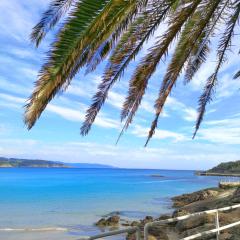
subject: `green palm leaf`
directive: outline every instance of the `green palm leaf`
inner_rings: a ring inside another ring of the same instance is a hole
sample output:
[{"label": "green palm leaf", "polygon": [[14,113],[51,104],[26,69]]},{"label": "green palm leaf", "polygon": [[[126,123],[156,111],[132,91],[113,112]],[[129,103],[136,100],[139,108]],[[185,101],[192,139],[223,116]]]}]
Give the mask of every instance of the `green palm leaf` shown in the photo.
[{"label": "green palm leaf", "polygon": [[25,121],[30,129],[33,126],[35,122],[45,108],[48,102],[55,96],[56,92],[63,88],[66,88],[79,69],[84,66],[87,61],[89,55],[95,51],[91,49],[97,49],[111,34],[114,29],[120,33],[124,29],[124,25],[129,18],[136,13],[137,9],[142,6],[143,2],[131,1],[131,4],[123,0],[119,1],[99,0],[97,1],[83,0],[73,9],[64,27],[60,32],[49,54],[47,63],[43,66],[34,92],[30,98],[30,101],[26,107]]},{"label": "green palm leaf", "polygon": [[130,83],[128,95],[125,101],[121,115],[122,120],[127,117],[126,123],[124,126],[125,130],[132,121],[133,118],[141,102],[142,98],[145,93],[146,88],[148,84],[148,81],[152,75],[155,71],[158,64],[162,57],[166,54],[171,43],[175,38],[180,31],[185,22],[191,15],[195,10],[200,3],[200,0],[196,0],[183,9],[177,11],[169,21],[169,27],[167,31],[160,39],[141,62],[137,68],[135,72],[130,81]]},{"label": "green palm leaf", "polygon": [[175,85],[178,78],[184,66],[188,60],[192,51],[198,42],[198,38],[202,38],[201,37],[214,13],[216,12],[221,4],[221,0],[216,0],[210,2],[206,4],[201,5],[193,15],[188,21],[181,35],[181,37],[176,48],[173,56],[163,80],[158,99],[156,101],[155,105],[156,111],[156,115],[154,120],[153,120],[145,146],[146,146],[153,135],[157,126],[158,119],[162,111],[168,96],[171,92],[174,85]]},{"label": "green palm leaf", "polygon": [[149,37],[156,28],[161,22],[164,18],[169,10],[173,1],[170,1],[166,3],[162,2],[159,6],[154,0],[149,7],[151,10],[144,11],[134,22],[130,27],[128,31],[122,36],[119,42],[110,59],[109,65],[106,69],[102,81],[98,87],[98,92],[94,95],[93,99],[93,103],[87,111],[86,118],[81,130],[82,135],[86,135],[89,131],[101,107],[104,103],[107,97],[108,92],[111,87],[123,73],[128,64],[137,54],[140,50],[145,41],[147,41]]},{"label": "green palm leaf", "polygon": [[[159,95],[155,103],[156,114],[151,126],[147,140],[146,145],[154,133],[166,101],[181,74],[185,69],[185,83],[191,81],[204,62],[208,60],[209,47],[216,30],[225,25],[226,29],[220,40],[217,51],[217,63],[214,73],[207,79],[203,94],[199,100],[198,117],[194,137],[203,119],[207,103],[211,100],[218,78],[219,71],[226,58],[226,52],[232,48],[231,43],[234,36],[234,30],[239,20],[240,4],[238,0],[131,0],[53,0],[48,9],[43,15],[39,23],[35,26],[31,35],[32,41],[38,46],[48,31],[52,30],[66,13],[67,17],[59,29],[47,55],[47,60],[41,69],[33,92],[26,106],[25,117],[25,122],[29,130],[33,126],[47,105],[58,91],[66,89],[81,68],[86,67],[86,73],[94,71],[101,62],[111,53],[100,84],[96,93],[93,97],[91,105],[87,111],[85,120],[81,128],[81,135],[87,135],[98,113],[106,100],[109,90],[124,73],[127,67],[135,58],[142,48],[143,44],[148,41],[150,36],[156,33],[156,29],[167,19],[168,28],[157,40],[140,61],[133,73],[129,82],[129,89],[121,113],[121,121],[125,120],[124,126],[119,136],[125,131],[133,120],[148,86],[150,79],[156,70],[160,62],[167,55],[171,44],[176,40],[177,45],[172,55],[165,75],[160,85]],[[233,77],[240,78],[240,70]]]},{"label": "green palm leaf", "polygon": [[54,27],[61,18],[69,9],[71,7],[75,0],[54,0],[50,5],[48,10],[43,14],[42,18],[38,24],[34,27],[30,37],[32,41],[33,42],[38,46],[47,33],[49,31]]}]

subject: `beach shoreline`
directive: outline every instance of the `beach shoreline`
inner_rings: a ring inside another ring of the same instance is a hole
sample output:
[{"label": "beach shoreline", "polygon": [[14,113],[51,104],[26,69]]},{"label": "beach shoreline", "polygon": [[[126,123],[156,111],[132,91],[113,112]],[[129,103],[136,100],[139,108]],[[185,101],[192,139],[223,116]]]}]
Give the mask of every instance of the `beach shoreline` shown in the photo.
[{"label": "beach shoreline", "polygon": [[[234,205],[240,203],[240,188],[234,188],[224,189],[217,187],[199,190],[195,192],[182,194],[171,198],[172,202],[172,211],[168,214],[163,214],[156,218],[149,216],[145,216],[145,218],[137,221],[128,221],[122,224],[120,215],[111,216],[108,218],[101,218],[96,225],[101,229],[112,227],[130,227],[137,226],[141,228],[143,234],[144,225],[150,222],[168,219],[168,218],[177,217],[197,212]],[[150,240],[155,240],[162,239],[167,240],[178,239],[200,231],[211,229],[215,227],[214,216],[200,216],[191,218],[182,222],[178,222],[159,227],[154,227],[150,232]],[[238,208],[230,213],[220,213],[222,223],[228,223],[238,218],[240,211]],[[225,230],[222,239],[239,239],[240,235],[239,227],[238,230]],[[128,240],[135,240],[135,234],[128,234],[126,238]],[[211,239],[211,234],[209,238],[205,239]]]}]

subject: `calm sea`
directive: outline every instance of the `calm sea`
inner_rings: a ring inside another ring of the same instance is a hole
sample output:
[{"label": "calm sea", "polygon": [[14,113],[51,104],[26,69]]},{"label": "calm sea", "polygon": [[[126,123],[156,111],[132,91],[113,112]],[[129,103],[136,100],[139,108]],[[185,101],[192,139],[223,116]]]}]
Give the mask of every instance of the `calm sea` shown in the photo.
[{"label": "calm sea", "polygon": [[[55,239],[76,239],[82,236],[93,234],[101,230],[93,226],[93,223],[103,216],[112,212],[118,211],[123,219],[138,219],[148,215],[158,216],[161,214],[172,211],[170,198],[175,195],[190,192],[204,188],[217,186],[219,179],[218,177],[207,177],[195,176],[193,171],[154,170],[124,169],[50,169],[43,168],[31,169],[20,169],[2,168],[0,171],[0,239],[9,240],[22,239],[26,240]],[[151,174],[161,174],[163,178],[152,177]]]}]

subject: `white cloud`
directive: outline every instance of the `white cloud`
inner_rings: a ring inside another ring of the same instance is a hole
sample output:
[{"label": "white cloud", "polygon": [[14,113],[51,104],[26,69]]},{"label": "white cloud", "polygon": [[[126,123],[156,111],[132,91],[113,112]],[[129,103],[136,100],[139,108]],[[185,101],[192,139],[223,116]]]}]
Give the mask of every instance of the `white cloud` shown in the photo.
[{"label": "white cloud", "polygon": [[[157,129],[155,130],[154,139],[171,139],[175,142],[183,141],[187,140],[187,137],[184,135],[180,133],[170,131],[166,130]],[[139,125],[135,125],[132,131],[130,132],[138,137],[142,137],[146,138],[148,136],[149,128],[145,128]]]},{"label": "white cloud", "polygon": [[36,141],[32,139],[0,139],[0,155],[8,157],[18,157],[34,159],[41,159],[62,161],[69,162],[79,162],[98,163],[114,165],[114,166],[128,168],[149,168],[172,169],[207,169],[217,164],[222,161],[238,160],[240,154],[239,150],[227,149],[214,145],[208,144],[191,143],[187,148],[184,143],[175,144],[175,143],[166,145],[168,146],[150,148],[127,147],[116,146],[107,144],[75,141],[71,142],[56,142]]},{"label": "white cloud", "polygon": [[186,105],[175,98],[173,97],[168,97],[166,104],[166,109],[168,109],[168,108],[179,113],[182,118],[187,121],[195,121],[197,117],[197,112],[194,108],[186,106]]},{"label": "white cloud", "polygon": [[3,90],[8,91],[10,92],[20,94],[18,93],[25,94],[30,94],[30,89],[27,87],[26,86],[14,83],[10,80],[6,80],[5,78],[0,78],[0,89]]},{"label": "white cloud", "polygon": [[240,81],[238,80],[234,80],[232,76],[233,75],[228,74],[224,74],[221,78],[221,80],[217,89],[217,98],[221,99],[224,98],[231,97],[235,94],[240,94]]},{"label": "white cloud", "polygon": [[19,41],[28,39],[30,33],[32,28],[36,23],[39,16],[39,13],[45,9],[49,2],[48,0],[33,0],[29,1],[25,4],[22,3],[22,1],[14,0],[9,1],[7,0],[0,0],[0,9],[2,9],[0,17],[0,27],[1,35],[7,37],[12,36],[10,37]]},{"label": "white cloud", "polygon": [[204,126],[199,130],[197,137],[199,139],[215,143],[230,144],[240,144],[240,118],[238,117],[234,117],[232,118],[224,119],[220,120],[216,120],[208,121],[204,122]]},{"label": "white cloud", "polygon": [[[64,118],[65,119],[76,122],[80,122],[84,121],[85,115],[85,111],[84,113],[83,109],[73,109],[56,105],[50,104],[49,104],[47,108],[47,110],[56,114]],[[119,123],[118,121],[112,119],[99,115],[94,123],[94,125],[105,128],[109,128],[118,129],[120,124]]]},{"label": "white cloud", "polygon": [[23,98],[10,95],[6,94],[0,93],[0,98],[2,98],[4,100],[13,102],[18,103],[24,103],[25,101],[25,99]]}]

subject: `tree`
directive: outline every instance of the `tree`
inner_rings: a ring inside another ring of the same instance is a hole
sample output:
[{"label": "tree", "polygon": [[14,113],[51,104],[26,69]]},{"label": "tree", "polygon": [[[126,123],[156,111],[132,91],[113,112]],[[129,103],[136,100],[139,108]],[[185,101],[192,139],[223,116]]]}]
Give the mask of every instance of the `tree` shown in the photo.
[{"label": "tree", "polygon": [[[172,56],[165,75],[160,85],[159,95],[155,103],[156,114],[151,126],[146,144],[153,135],[165,103],[181,73],[183,72],[186,83],[190,82],[203,63],[207,60],[210,49],[210,44],[218,28],[224,29],[218,39],[218,45],[216,55],[216,66],[211,76],[207,79],[204,90],[199,100],[198,116],[194,134],[195,136],[203,119],[207,103],[210,103],[218,78],[219,71],[227,57],[227,53],[232,47],[231,42],[234,37],[240,14],[240,0],[111,0],[53,0],[48,10],[44,13],[40,22],[35,26],[31,35],[31,40],[38,46],[47,33],[54,28],[66,13],[66,19],[59,29],[47,55],[47,59],[41,68],[35,88],[26,106],[25,122],[30,130],[47,105],[58,91],[66,89],[79,70],[85,66],[87,73],[95,70],[98,64],[110,54],[110,56],[96,94],[93,96],[92,103],[86,113],[86,117],[81,129],[81,135],[87,135],[95,119],[106,99],[110,89],[123,74],[128,65],[140,51],[143,45],[161,24],[165,21],[168,25],[167,29],[157,40],[141,60],[130,79],[128,93],[121,112],[121,120],[125,122],[122,132],[127,129],[140,105],[150,78],[157,68],[161,60],[167,55],[170,44],[177,40],[176,48]],[[239,77],[239,71],[234,77]]]}]

